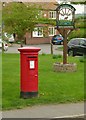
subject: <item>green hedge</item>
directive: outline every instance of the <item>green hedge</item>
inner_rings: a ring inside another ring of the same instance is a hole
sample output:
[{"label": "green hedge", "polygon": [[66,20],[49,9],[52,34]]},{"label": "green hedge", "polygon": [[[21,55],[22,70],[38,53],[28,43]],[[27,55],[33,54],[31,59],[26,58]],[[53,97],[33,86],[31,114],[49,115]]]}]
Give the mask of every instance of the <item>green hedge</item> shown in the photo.
[{"label": "green hedge", "polygon": [[82,29],[75,30],[69,35],[68,40],[72,39],[73,38],[85,38],[86,37],[86,33],[85,32],[86,28],[80,28]]},{"label": "green hedge", "polygon": [[86,24],[86,19],[78,19],[77,21],[76,19],[75,26],[77,28],[85,28]]},{"label": "green hedge", "polygon": [[68,36],[68,40],[72,39],[73,38],[78,38],[76,37],[81,38],[86,38],[86,32],[85,34],[86,26],[85,28],[86,24],[86,16],[83,16],[76,18],[75,23],[75,28],[77,28],[77,30],[72,31],[70,35]]}]

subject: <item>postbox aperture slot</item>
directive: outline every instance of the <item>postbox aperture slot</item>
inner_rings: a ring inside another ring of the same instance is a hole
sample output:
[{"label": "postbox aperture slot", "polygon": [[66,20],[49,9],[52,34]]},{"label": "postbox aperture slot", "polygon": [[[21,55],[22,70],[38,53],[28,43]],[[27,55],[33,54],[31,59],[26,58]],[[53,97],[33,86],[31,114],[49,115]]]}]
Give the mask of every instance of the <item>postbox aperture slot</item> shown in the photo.
[{"label": "postbox aperture slot", "polygon": [[36,58],[36,56],[27,56],[27,58]]}]

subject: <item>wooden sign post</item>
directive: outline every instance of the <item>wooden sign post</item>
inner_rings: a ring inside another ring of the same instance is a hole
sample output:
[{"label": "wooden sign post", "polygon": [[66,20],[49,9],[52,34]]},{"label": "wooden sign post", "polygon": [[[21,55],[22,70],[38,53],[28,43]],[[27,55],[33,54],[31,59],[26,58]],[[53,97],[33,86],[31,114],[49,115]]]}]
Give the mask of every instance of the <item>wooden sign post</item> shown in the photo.
[{"label": "wooden sign post", "polygon": [[75,23],[74,25],[75,21],[74,23],[75,17],[75,9],[72,5],[68,4],[62,4],[58,6],[56,10],[57,14],[56,22],[57,28],[58,31],[62,34],[64,38],[63,47],[63,64],[67,64],[67,39],[68,35],[71,31],[75,29]]},{"label": "wooden sign post", "polygon": [[64,36],[63,49],[63,64],[67,64],[67,32],[64,28]]}]

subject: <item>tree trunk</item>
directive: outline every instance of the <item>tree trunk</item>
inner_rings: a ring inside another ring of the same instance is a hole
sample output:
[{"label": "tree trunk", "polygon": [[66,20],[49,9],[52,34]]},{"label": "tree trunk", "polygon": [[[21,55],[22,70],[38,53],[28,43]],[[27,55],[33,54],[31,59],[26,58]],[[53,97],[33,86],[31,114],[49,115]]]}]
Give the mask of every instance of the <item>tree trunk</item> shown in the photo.
[{"label": "tree trunk", "polygon": [[23,43],[21,39],[21,42],[20,47],[23,47]]}]

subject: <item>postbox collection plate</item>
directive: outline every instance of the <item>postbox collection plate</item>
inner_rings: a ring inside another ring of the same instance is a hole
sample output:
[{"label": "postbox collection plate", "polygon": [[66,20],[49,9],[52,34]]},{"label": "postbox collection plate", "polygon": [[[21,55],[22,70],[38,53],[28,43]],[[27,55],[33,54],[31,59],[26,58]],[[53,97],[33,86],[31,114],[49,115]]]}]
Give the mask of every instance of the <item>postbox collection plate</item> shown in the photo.
[{"label": "postbox collection plate", "polygon": [[35,61],[31,60],[30,63],[30,69],[34,69],[35,67]]}]

